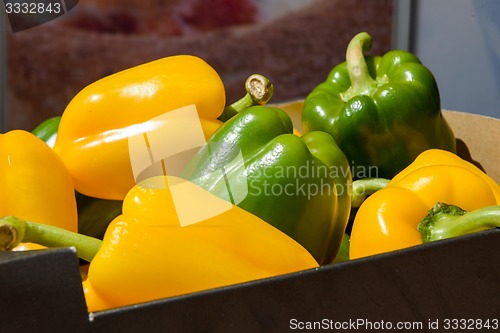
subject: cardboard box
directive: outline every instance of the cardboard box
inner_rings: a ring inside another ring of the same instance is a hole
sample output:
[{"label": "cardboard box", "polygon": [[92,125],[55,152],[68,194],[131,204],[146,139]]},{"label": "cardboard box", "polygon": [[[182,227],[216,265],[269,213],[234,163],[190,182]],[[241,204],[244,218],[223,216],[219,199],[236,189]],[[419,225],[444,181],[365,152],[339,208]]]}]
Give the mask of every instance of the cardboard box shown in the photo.
[{"label": "cardboard box", "polygon": [[[314,327],[326,330],[366,332],[371,331],[466,331],[473,329],[484,332],[499,330],[500,262],[497,255],[500,251],[500,231],[495,229],[466,236],[427,244],[407,249],[259,281],[248,283],[106,311],[87,314],[75,252],[71,248],[19,253],[0,252],[0,321],[2,331],[15,332],[44,331],[63,332],[280,332]],[[443,111],[458,138],[461,156],[476,161],[496,180],[500,182],[500,120],[452,111]],[[280,105],[292,114],[301,107],[299,102]]]}]

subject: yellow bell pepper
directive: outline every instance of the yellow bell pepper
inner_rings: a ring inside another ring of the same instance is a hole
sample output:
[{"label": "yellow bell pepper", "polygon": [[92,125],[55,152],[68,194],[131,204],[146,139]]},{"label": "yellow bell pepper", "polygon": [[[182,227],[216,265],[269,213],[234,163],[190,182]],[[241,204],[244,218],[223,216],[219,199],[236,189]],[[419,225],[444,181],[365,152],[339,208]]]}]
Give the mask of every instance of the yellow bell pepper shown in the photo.
[{"label": "yellow bell pepper", "polygon": [[[122,215],[113,220],[104,238],[103,245],[89,266],[88,278],[83,284],[89,312],[166,297],[174,296],[297,271],[317,267],[317,263],[305,249],[282,232],[255,216],[236,206],[229,204],[228,210],[197,223],[183,226],[178,213],[181,208],[173,203],[185,201],[191,202],[190,210],[207,212],[207,206],[217,206],[222,200],[186,181],[180,181],[174,177],[157,176],[149,179],[134,187],[125,198]],[[182,184],[191,187],[185,191],[194,196],[194,200],[184,198],[173,200],[170,187]],[[205,192],[203,198],[197,196]]]},{"label": "yellow bell pepper", "polygon": [[13,130],[0,135],[0,186],[1,190],[0,205],[0,216],[14,215],[24,219],[33,220],[46,224],[55,226],[76,232],[78,224],[76,201],[71,176],[59,156],[39,138],[29,132],[22,130]]},{"label": "yellow bell pepper", "polygon": [[481,208],[500,204],[500,187],[494,180],[472,164],[449,152],[443,150],[431,149],[420,154],[413,163],[399,173],[388,183],[387,187],[376,192],[364,201],[355,216],[350,241],[350,258],[353,259],[396,250],[422,244],[422,239],[418,227],[419,223],[427,214],[429,210],[439,202],[457,206],[469,211],[473,211]]},{"label": "yellow bell pepper", "polygon": [[256,216],[211,194],[190,182],[171,176],[155,176],[142,181],[130,190],[123,203],[123,213],[111,222],[102,240],[10,217],[0,218],[0,229],[9,232],[13,227],[26,242],[35,240],[42,245],[53,246],[74,246],[79,257],[90,262],[87,277],[82,283],[89,312],[97,311],[230,285],[318,267],[317,263],[311,254],[296,241]]},{"label": "yellow bell pepper", "polygon": [[[164,116],[173,111],[193,105],[201,128],[200,133],[208,138],[222,122],[217,119],[224,110],[226,100],[223,82],[215,70],[200,58],[188,55],[179,55],[160,59],[116,73],[92,83],[77,94],[70,102],[63,112],[54,149],[61,157],[73,176],[74,185],[77,191],[88,196],[105,199],[123,200],[126,194],[136,184],[129,151],[129,137],[156,130],[163,131],[164,135],[169,138],[170,143],[185,140],[173,137],[179,133],[191,130],[178,121]],[[174,132],[170,137],[167,132]]]}]

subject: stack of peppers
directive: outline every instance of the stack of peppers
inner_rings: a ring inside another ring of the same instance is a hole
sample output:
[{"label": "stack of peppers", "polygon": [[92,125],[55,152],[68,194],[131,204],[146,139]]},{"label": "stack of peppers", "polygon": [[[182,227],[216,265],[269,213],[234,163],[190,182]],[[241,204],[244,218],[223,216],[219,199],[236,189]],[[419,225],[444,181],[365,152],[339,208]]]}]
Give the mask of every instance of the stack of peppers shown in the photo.
[{"label": "stack of peppers", "polygon": [[[13,248],[21,242],[33,242],[49,246],[75,246],[78,257],[90,263],[83,285],[89,311],[96,311],[248,281],[318,267],[318,261],[298,242],[259,217],[214,195],[191,182],[176,177],[168,156],[156,156],[159,136],[163,151],[181,153],[204,143],[222,124],[222,120],[238,116],[238,112],[252,105],[265,104],[272,94],[272,85],[262,76],[251,76],[247,82],[247,95],[226,108],[222,82],[215,71],[201,59],[191,56],[177,56],[166,58],[118,73],[98,81],[81,91],[70,103],[60,118],[53,119],[34,132],[41,138],[26,133],[59,162],[69,186],[65,195],[72,200],[74,228],[54,227],[50,220],[22,215],[18,210],[3,213],[18,217],[4,217],[1,229],[5,249]],[[110,222],[102,240],[75,232],[76,218],[75,193],[92,199],[122,202],[121,213]],[[320,247],[322,257],[330,247],[337,205],[330,209],[321,231],[329,235]],[[135,154],[143,157],[146,153],[148,165],[138,168]],[[202,139],[183,147],[181,137],[187,141],[194,136]],[[299,160],[302,164],[314,158],[310,153]],[[293,128],[285,120],[291,136]],[[54,137],[53,151],[49,146]],[[57,133],[49,133],[49,126]],[[192,127],[181,126],[182,122]],[[65,201],[52,200],[59,204]]]},{"label": "stack of peppers", "polygon": [[[368,34],[362,33],[354,37],[347,49],[346,61],[333,69],[328,78],[307,96],[302,114],[303,136],[295,129],[288,114],[280,109],[265,105],[272,95],[273,87],[267,79],[259,75],[251,75],[246,83],[247,94],[240,100],[226,107],[224,87],[215,70],[202,60],[193,56],[174,56],[158,60],[111,75],[86,87],[71,101],[62,116],[51,119],[31,133],[16,130],[0,137],[3,173],[2,183],[13,198],[2,209],[0,224],[0,246],[4,249],[17,248],[22,241],[50,246],[74,246],[80,258],[90,263],[83,286],[89,311],[96,311],[309,269],[348,259],[344,251],[349,252],[351,259],[397,249],[427,241],[479,230],[496,225],[497,207],[479,213],[488,216],[484,225],[470,225],[470,219],[477,221],[477,213],[451,208],[450,204],[473,210],[500,204],[500,188],[493,180],[455,155],[455,139],[440,111],[438,88],[433,77],[414,55],[403,51],[392,51],[381,57],[365,57],[363,52],[369,49],[372,40]],[[462,200],[460,180],[471,179],[470,200]],[[353,207],[361,206],[355,217],[350,240],[345,232]],[[461,228],[449,228],[450,211],[459,216]],[[367,178],[362,172],[375,165],[381,178]],[[29,184],[37,185],[29,200],[21,200]],[[108,212],[102,219],[89,218],[96,209]],[[26,179],[26,186],[13,185],[12,179]],[[35,181],[17,175],[27,170]],[[13,146],[26,145],[15,154]],[[430,215],[419,224],[420,219],[428,210]],[[30,167],[35,159],[39,168]]]}]

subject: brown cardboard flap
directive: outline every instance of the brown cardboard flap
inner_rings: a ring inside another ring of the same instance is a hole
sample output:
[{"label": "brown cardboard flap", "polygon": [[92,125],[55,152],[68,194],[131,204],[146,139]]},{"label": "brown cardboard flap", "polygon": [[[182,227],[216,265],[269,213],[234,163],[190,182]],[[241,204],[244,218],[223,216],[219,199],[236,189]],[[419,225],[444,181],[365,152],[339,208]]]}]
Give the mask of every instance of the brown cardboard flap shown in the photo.
[{"label": "brown cardboard flap", "polygon": [[[443,114],[453,131],[457,140],[457,154],[461,157],[473,163],[479,167],[500,184],[500,119],[493,118],[449,110],[443,110]],[[285,103],[275,104],[273,105],[284,110],[290,115],[296,129],[301,131],[301,113],[303,104],[303,100],[298,100]]]},{"label": "brown cardboard flap", "polygon": [[457,140],[457,154],[463,158],[472,162],[477,165],[500,184],[500,119],[493,118],[455,111],[443,110],[443,114],[445,118],[454,132]]}]

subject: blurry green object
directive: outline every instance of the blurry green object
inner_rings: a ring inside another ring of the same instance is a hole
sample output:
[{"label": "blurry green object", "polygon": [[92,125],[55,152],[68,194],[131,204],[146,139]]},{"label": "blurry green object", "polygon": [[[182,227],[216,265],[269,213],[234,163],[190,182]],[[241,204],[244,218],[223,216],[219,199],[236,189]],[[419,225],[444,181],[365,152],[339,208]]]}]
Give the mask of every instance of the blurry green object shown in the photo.
[{"label": "blurry green object", "polygon": [[343,236],[341,244],[333,263],[336,263],[345,262],[349,260],[349,251],[350,239],[349,235],[345,233]]}]

